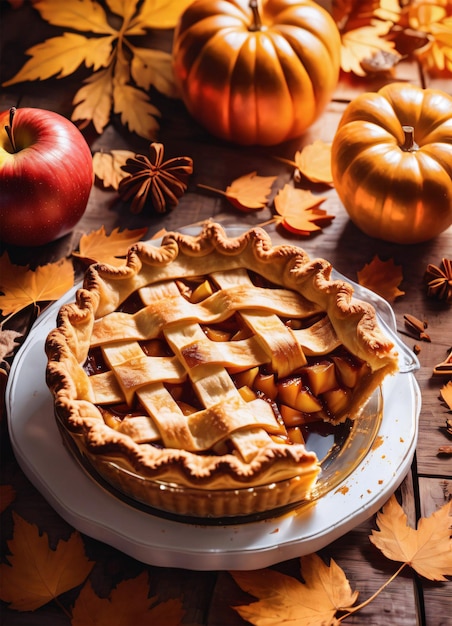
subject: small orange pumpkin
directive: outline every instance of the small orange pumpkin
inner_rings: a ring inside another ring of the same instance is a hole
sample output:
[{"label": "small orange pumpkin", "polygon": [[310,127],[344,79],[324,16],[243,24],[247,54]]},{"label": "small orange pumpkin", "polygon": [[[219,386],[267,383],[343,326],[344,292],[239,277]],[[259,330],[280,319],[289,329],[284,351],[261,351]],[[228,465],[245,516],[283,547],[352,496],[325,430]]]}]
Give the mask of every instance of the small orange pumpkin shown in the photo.
[{"label": "small orange pumpkin", "polygon": [[441,90],[425,89],[406,83],[393,83],[385,86],[376,93],[364,93],[352,101],[345,110],[332,143],[332,173],[336,190],[352,221],[366,234],[394,243],[407,244],[423,242],[436,236],[452,224],[452,97]]},{"label": "small orange pumpkin", "polygon": [[174,35],[173,58],[174,73],[186,106],[191,115],[213,135],[243,145],[274,145],[301,135],[315,120],[329,101],[337,83],[339,73],[341,44],[337,26],[328,12],[311,0],[229,0],[195,0],[182,14]]}]

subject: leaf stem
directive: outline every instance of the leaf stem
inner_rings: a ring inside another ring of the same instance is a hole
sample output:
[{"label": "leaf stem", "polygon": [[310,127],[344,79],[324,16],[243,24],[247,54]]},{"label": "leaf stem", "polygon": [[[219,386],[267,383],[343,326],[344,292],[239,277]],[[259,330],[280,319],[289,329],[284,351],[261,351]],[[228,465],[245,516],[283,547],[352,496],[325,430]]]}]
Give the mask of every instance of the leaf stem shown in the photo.
[{"label": "leaf stem", "polygon": [[70,611],[59,601],[58,597],[54,597],[53,600],[57,606],[69,620],[72,620],[72,615]]},{"label": "leaf stem", "polygon": [[207,185],[201,184],[197,184],[197,187],[220,194],[224,196],[227,196],[226,192],[223,191]]},{"label": "leaf stem", "polygon": [[5,126],[5,130],[8,136],[12,148],[14,153],[18,153],[17,147],[15,141],[13,124],[15,115],[17,110],[16,107],[11,107],[9,113],[9,125]]},{"label": "leaf stem", "polygon": [[366,600],[360,604],[350,608],[347,613],[337,619],[338,622],[341,622],[348,617],[366,606],[371,602],[401,573],[401,571],[409,564],[405,562],[401,564],[401,565],[397,570],[377,591],[371,596]]}]

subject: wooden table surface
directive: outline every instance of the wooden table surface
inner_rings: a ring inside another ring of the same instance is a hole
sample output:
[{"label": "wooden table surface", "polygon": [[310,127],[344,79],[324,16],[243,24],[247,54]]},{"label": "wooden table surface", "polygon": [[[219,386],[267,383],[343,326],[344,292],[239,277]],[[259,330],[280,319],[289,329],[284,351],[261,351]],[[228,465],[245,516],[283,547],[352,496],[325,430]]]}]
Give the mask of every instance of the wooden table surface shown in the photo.
[{"label": "wooden table surface", "polygon": [[[322,116],[301,139],[273,148],[240,148],[214,139],[190,119],[181,103],[156,96],[162,115],[158,140],[163,143],[167,157],[186,155],[194,159],[194,172],[187,191],[174,211],[159,217],[131,214],[116,192],[93,188],[86,213],[71,234],[56,242],[34,249],[5,247],[14,263],[38,266],[69,255],[77,248],[80,236],[104,225],[108,234],[115,228],[147,227],[150,238],[161,229],[172,230],[210,218],[228,225],[259,225],[272,217],[272,207],[251,214],[238,213],[222,196],[201,190],[197,184],[207,184],[222,190],[238,176],[254,171],[261,175],[278,175],[277,189],[291,180],[293,169],[273,157],[293,158],[295,151],[317,139],[331,141],[341,115],[348,101],[363,91],[374,90],[388,80],[400,79],[424,86],[436,86],[452,94],[452,80],[429,78],[414,64],[400,62],[393,74],[363,79],[342,76],[333,99]],[[432,377],[433,366],[445,359],[452,344],[452,318],[450,306],[427,297],[422,276],[429,263],[437,264],[452,255],[452,228],[427,243],[407,246],[395,245],[367,237],[351,223],[334,190],[329,188],[324,207],[336,217],[319,235],[306,238],[292,236],[271,226],[267,227],[277,241],[288,241],[304,248],[313,256],[325,256],[341,272],[355,281],[359,270],[377,254],[384,260],[392,258],[403,270],[403,281],[400,288],[406,293],[393,303],[399,329],[404,330],[403,316],[407,313],[428,321],[431,343],[420,342],[400,332],[400,337],[411,350],[417,342],[421,349],[419,354],[420,368],[415,374],[422,396],[418,442],[413,464],[398,492],[412,526],[420,516],[427,516],[452,498],[452,457],[438,454],[438,447],[452,443],[445,430],[445,423],[450,414],[439,399],[439,390],[449,379]],[[232,607],[253,600],[239,588],[227,571],[204,571],[167,568],[144,564],[99,541],[83,535],[86,551],[97,563],[92,575],[93,584],[100,595],[106,596],[119,581],[136,576],[143,571],[149,574],[151,594],[163,601],[173,598],[181,600],[185,614],[182,623],[213,626],[246,624]],[[405,626],[443,626],[452,624],[452,582],[432,583],[406,569],[372,603],[345,621],[350,624]],[[13,486],[15,499],[1,515],[1,558],[4,563],[8,557],[7,543],[13,532],[13,511],[49,536],[53,545],[72,534],[72,527],[53,510],[20,469],[8,440],[7,419],[4,415],[1,424],[1,484]],[[397,568],[397,563],[388,560],[370,543],[368,536],[376,526],[374,516],[319,551],[327,562],[332,558],[341,566],[362,600],[372,595]],[[13,76],[24,61],[24,50],[48,36],[48,27],[27,4],[13,11],[7,3],[0,3],[2,11],[1,40],[1,82]],[[65,79],[24,83],[1,89],[0,109],[29,106],[51,109],[70,117],[72,98],[80,83],[76,75]],[[32,612],[13,611],[5,602],[1,606],[1,623],[7,625],[69,625],[70,620],[56,603],[52,602]],[[146,154],[148,142],[128,134],[117,124],[111,124],[100,137],[87,130],[85,135],[93,151],[125,148]],[[15,317],[3,327],[24,331],[30,323],[30,313],[26,312]],[[273,565],[279,571],[299,576],[299,558]],[[69,608],[77,596],[75,592],[66,594],[64,601]]]}]

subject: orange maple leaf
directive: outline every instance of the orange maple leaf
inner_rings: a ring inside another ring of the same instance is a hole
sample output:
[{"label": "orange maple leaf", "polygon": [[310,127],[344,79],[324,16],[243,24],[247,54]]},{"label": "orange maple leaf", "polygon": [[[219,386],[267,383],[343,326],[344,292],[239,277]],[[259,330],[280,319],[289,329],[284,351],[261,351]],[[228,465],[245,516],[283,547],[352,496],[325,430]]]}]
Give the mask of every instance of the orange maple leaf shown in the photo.
[{"label": "orange maple leaf", "polygon": [[109,626],[122,626],[126,624],[163,624],[170,626],[177,626],[181,623],[184,613],[180,600],[172,599],[159,603],[155,597],[149,597],[149,582],[147,573],[143,572],[135,578],[122,581],[111,592],[109,598],[101,598],[96,595],[90,582],[86,582],[73,607],[71,626],[86,626],[86,624],[109,624]]},{"label": "orange maple leaf", "polygon": [[452,14],[450,0],[415,0],[403,10],[407,15],[408,26],[416,32],[424,33],[428,36],[429,44],[420,49],[416,55],[429,71],[443,72],[448,76],[452,71]]},{"label": "orange maple leaf", "polygon": [[41,533],[36,525],[29,523],[13,512],[14,528],[13,538],[8,543],[9,552],[8,559],[9,563],[0,563],[0,576],[2,583],[0,590],[0,599],[8,603],[12,609],[23,611],[32,611],[44,605],[61,594],[79,585],[86,579],[94,565],[85,555],[83,542],[79,533],[75,531],[67,541],[60,540],[55,550],[50,549],[48,537],[45,533]]},{"label": "orange maple leaf", "polygon": [[271,624],[293,623],[302,626],[331,623],[337,611],[349,610],[358,598],[358,592],[353,592],[343,571],[332,559],[328,567],[316,553],[300,558],[302,574],[305,584],[292,577],[270,569],[247,572],[230,572],[241,589],[260,599],[250,605],[234,607],[241,617],[257,626],[265,626]]},{"label": "orange maple leaf", "polygon": [[440,389],[440,393],[441,397],[451,411],[452,409],[452,380],[451,380]]},{"label": "orange maple leaf", "polygon": [[118,190],[119,183],[127,174],[121,167],[126,164],[127,159],[135,156],[135,152],[128,150],[113,150],[106,152],[102,151],[93,153],[93,167],[94,173],[97,179],[102,182],[104,188]]},{"label": "orange maple leaf", "polygon": [[417,529],[410,528],[407,524],[407,516],[393,494],[376,518],[379,531],[374,530],[369,538],[374,545],[388,558],[409,565],[419,574],[430,580],[439,581],[446,581],[445,576],[452,576],[452,543],[450,530],[452,521],[451,512],[451,503],[447,503],[427,518],[420,518]]},{"label": "orange maple leaf", "polygon": [[148,229],[146,228],[131,230],[126,229],[120,232],[118,228],[114,229],[110,235],[106,234],[104,225],[97,230],[82,236],[79,245],[79,252],[75,251],[71,254],[76,257],[81,259],[86,263],[100,263],[112,265],[117,267],[125,263],[126,259],[120,257],[125,257],[131,245],[141,239]]},{"label": "orange maple leaf", "polygon": [[280,217],[275,216],[273,221],[280,224],[289,231],[304,236],[308,236],[315,232],[321,231],[324,226],[328,225],[335,216],[329,214],[318,206],[325,201],[327,197],[321,196],[315,196],[311,191],[295,188],[287,183],[277,194],[274,201],[275,208]]},{"label": "orange maple leaf", "polygon": [[74,275],[72,263],[67,259],[62,259],[57,262],[38,267],[33,271],[27,266],[18,266],[11,263],[7,251],[0,258],[0,290],[4,293],[0,297],[0,306],[3,316],[13,315],[31,304],[37,305],[38,302],[46,302],[58,300],[74,285]]},{"label": "orange maple leaf", "polygon": [[258,176],[256,172],[251,172],[236,179],[223,191],[200,183],[198,187],[223,195],[235,207],[242,211],[246,212],[260,210],[266,207],[273,183],[278,178],[275,176]]},{"label": "orange maple leaf", "polygon": [[320,183],[332,186],[333,184],[331,165],[331,143],[327,143],[320,140],[316,140],[311,144],[304,146],[301,150],[296,152],[293,160],[278,157],[278,160],[282,161],[291,165],[295,168],[295,173],[294,177],[297,183],[302,176],[315,183]]},{"label": "orange maple leaf", "polygon": [[365,26],[344,32],[341,35],[342,46],[341,53],[341,67],[344,72],[351,72],[358,76],[365,76],[366,72],[361,63],[370,59],[377,53],[386,52],[397,56],[401,58],[394,50],[394,42],[384,39],[390,28],[392,22],[374,21],[373,23]]},{"label": "orange maple leaf", "polygon": [[386,261],[381,261],[377,254],[371,262],[365,265],[361,270],[357,272],[358,280],[359,284],[373,291],[390,302],[394,301],[396,298],[406,293],[398,289],[399,284],[403,281],[403,275],[400,266],[396,266],[393,259]]}]

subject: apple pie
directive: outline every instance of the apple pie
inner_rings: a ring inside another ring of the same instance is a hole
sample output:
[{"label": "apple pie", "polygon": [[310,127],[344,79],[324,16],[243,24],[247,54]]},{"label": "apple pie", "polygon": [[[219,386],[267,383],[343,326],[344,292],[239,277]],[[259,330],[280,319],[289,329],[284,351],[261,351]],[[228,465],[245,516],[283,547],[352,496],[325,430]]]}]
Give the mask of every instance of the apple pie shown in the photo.
[{"label": "apple pie", "polygon": [[230,239],[220,225],[208,222],[197,237],[168,232],[159,247],[150,242],[141,242],[130,248],[126,262],[119,267],[96,264],[89,266],[75,302],[61,306],[56,327],[47,337],[47,383],[53,394],[56,418],[64,439],[107,484],[135,501],[177,515],[218,518],[266,512],[309,499],[320,472],[319,458],[305,446],[304,428],[314,421],[331,424],[359,419],[364,406],[385,377],[398,369],[398,359],[392,340],[381,330],[373,306],[354,297],[351,284],[331,277],[332,265],[323,259],[312,259],[301,249],[292,245],[273,246],[266,232],[257,227]]}]

